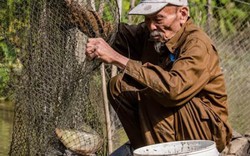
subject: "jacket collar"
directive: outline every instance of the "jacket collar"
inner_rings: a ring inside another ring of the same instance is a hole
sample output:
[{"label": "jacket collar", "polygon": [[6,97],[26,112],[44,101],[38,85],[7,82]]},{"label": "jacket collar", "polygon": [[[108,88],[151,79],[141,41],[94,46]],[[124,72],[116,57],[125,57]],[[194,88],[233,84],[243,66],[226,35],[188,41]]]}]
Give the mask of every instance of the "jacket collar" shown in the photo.
[{"label": "jacket collar", "polygon": [[187,35],[191,33],[192,31],[197,30],[197,27],[192,27],[193,23],[192,19],[189,18],[187,21],[177,33],[166,43],[166,46],[171,53],[174,53],[177,48],[181,46],[186,39]]}]

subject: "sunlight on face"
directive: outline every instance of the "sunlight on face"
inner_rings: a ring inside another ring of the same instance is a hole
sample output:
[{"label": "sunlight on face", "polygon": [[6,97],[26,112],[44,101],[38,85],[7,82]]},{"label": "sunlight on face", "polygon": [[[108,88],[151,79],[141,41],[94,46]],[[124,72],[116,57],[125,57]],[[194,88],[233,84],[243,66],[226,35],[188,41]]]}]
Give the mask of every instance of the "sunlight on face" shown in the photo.
[{"label": "sunlight on face", "polygon": [[151,33],[150,36],[150,40],[152,40],[156,42],[166,42],[173,37],[176,33],[178,31],[182,28],[181,27],[180,17],[178,13],[178,8],[180,7],[174,6],[167,6],[160,11],[154,14],[145,16],[145,23],[146,23],[148,28]]}]

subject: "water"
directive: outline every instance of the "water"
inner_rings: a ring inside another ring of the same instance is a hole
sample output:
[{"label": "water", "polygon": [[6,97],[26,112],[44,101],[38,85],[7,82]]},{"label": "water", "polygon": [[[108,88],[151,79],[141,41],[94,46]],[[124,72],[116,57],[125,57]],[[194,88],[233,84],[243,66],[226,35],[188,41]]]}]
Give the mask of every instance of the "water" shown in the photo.
[{"label": "water", "polygon": [[12,103],[10,102],[1,102],[0,100],[0,156],[7,156],[9,151],[11,140],[12,131],[13,121],[13,114],[14,116],[13,108],[14,108]]}]

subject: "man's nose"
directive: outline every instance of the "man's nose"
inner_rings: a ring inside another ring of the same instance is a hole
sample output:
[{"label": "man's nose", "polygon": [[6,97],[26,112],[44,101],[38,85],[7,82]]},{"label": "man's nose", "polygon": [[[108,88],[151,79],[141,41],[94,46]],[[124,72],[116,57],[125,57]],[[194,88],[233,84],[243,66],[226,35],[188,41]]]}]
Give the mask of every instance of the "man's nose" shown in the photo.
[{"label": "man's nose", "polygon": [[156,24],[152,21],[148,23],[148,28],[152,31],[157,29]]}]

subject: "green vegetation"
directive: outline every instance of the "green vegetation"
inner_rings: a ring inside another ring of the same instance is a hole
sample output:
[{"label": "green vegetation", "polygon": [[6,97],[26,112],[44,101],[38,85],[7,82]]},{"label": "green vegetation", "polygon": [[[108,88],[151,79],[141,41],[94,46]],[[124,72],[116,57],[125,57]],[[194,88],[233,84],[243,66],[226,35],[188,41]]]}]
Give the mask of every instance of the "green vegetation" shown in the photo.
[{"label": "green vegetation", "polygon": [[[142,16],[138,16],[140,15],[134,16],[128,15],[128,13],[131,7],[130,6],[130,1],[128,0],[123,0],[122,3],[122,11],[121,20],[122,22],[131,24],[135,23],[139,23],[143,21],[144,19],[144,17]],[[135,0],[135,4],[136,6],[139,2],[139,0]]]},{"label": "green vegetation", "polygon": [[[27,41],[22,41],[22,36],[26,35],[30,20],[30,0],[8,0],[0,2],[0,97],[3,96],[4,91],[10,79],[10,75],[14,68],[20,67],[20,61],[17,59],[20,49],[25,49]],[[250,18],[248,10],[249,5],[241,3],[237,1],[229,0],[212,0],[208,4],[209,0],[190,0],[190,13],[195,22],[202,27],[215,31],[222,34],[224,36],[231,34],[235,34],[236,30],[241,30],[243,25],[247,22]],[[128,16],[127,14],[130,9],[130,0],[123,0],[122,3],[123,8],[122,9],[121,21],[129,23],[137,23],[143,21],[143,16]],[[110,12],[107,11],[108,8],[104,8],[104,15],[103,17],[107,18],[106,20],[110,21],[114,20],[113,17],[109,16]],[[135,0],[135,5],[139,3],[139,0]],[[210,15],[208,18],[208,12]],[[209,22],[213,21],[212,24]]]},{"label": "green vegetation", "polygon": [[190,13],[195,22],[202,27],[206,27],[207,26],[209,30],[214,31],[220,32],[224,36],[231,34],[233,34],[243,25],[242,21],[246,21],[247,18],[249,18],[246,6],[244,7],[242,3],[238,3],[232,0],[211,0],[211,4],[208,4],[208,0],[191,0],[190,3]]},{"label": "green vegetation", "polygon": [[0,4],[0,97],[6,96],[6,88],[8,84],[10,81],[10,75],[12,71],[15,71],[20,70],[21,65],[19,60],[17,58],[18,53],[20,52],[20,48],[24,46],[24,45],[22,41],[22,37],[24,34],[29,22],[29,10],[28,8],[30,0],[8,0],[6,1],[1,1]]}]

